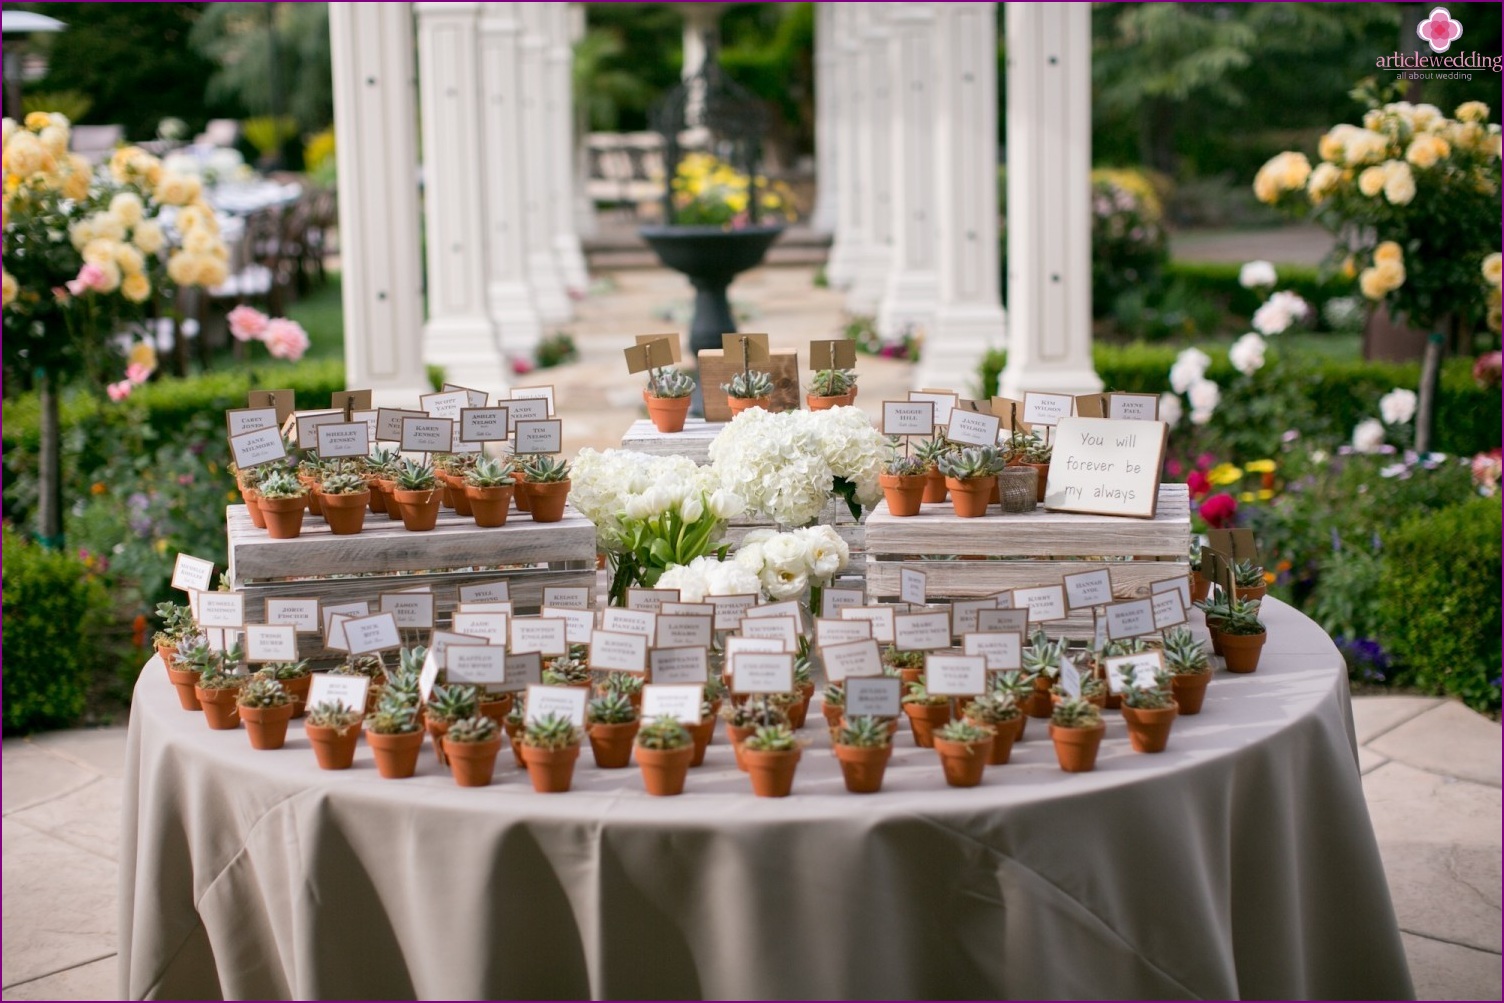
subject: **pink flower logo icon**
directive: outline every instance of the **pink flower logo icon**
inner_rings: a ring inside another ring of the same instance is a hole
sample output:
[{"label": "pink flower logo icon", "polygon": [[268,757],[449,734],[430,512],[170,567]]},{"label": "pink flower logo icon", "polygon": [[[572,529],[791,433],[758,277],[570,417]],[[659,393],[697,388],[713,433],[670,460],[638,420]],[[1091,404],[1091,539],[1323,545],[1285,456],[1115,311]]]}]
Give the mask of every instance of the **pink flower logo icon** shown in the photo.
[{"label": "pink flower logo icon", "polygon": [[1417,27],[1417,35],[1426,41],[1434,52],[1446,52],[1449,48],[1451,43],[1463,35],[1463,25],[1451,17],[1447,7],[1437,7],[1432,9],[1427,19],[1421,22]]}]

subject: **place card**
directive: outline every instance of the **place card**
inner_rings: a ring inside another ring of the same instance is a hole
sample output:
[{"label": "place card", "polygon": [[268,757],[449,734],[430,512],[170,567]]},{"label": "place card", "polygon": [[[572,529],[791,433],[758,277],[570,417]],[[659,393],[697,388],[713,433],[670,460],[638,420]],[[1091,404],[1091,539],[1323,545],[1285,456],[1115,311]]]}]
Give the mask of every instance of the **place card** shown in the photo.
[{"label": "place card", "polygon": [[317,429],[321,424],[336,423],[343,423],[345,419],[342,411],[326,411],[298,415],[296,419],[296,439],[300,447],[307,448],[315,448],[317,443]]},{"label": "place card", "polygon": [[706,601],[715,607],[715,630],[735,630],[748,610],[757,604],[759,596],[755,593],[737,595],[709,596]]},{"label": "place card", "polygon": [[426,652],[419,676],[419,685],[421,700],[426,703],[430,699],[434,685],[436,684],[441,666],[434,649],[430,647]]},{"label": "place card", "polygon": [[510,396],[512,401],[533,400],[540,400],[544,402],[545,410],[544,418],[552,417],[556,412],[555,389],[553,385],[536,385],[538,386],[515,387],[511,389]]},{"label": "place card", "polygon": [[1073,699],[1079,699],[1081,695],[1081,674],[1074,659],[1067,657],[1061,657],[1059,664],[1059,683],[1066,696]]},{"label": "place card", "polygon": [[1021,670],[1024,633],[1019,631],[981,631],[964,634],[962,638],[962,650],[965,655],[983,657],[989,671],[1010,671]]},{"label": "place card", "polygon": [[596,626],[594,610],[585,609],[574,609],[566,607],[543,606],[539,612],[543,618],[562,619],[566,624],[566,639],[571,644],[588,644]]},{"label": "place card", "polygon": [[1187,611],[1178,590],[1169,590],[1151,595],[1150,600],[1152,604],[1154,626],[1156,630],[1162,631],[1171,627],[1186,623],[1188,619]]},{"label": "place card", "polygon": [[503,647],[507,647],[511,639],[510,618],[508,614],[501,612],[457,612],[451,616],[451,627],[455,632],[469,636],[484,638],[487,643]]},{"label": "place card", "polygon": [[1000,419],[993,415],[974,412],[958,408],[952,411],[945,438],[952,442],[964,445],[983,446],[993,446],[997,444],[1000,427]]},{"label": "place card", "polygon": [[327,673],[313,673],[305,703],[305,707],[312,708],[323,703],[334,703],[364,715],[370,679],[362,675],[334,675]]},{"label": "place card", "polygon": [[208,592],[212,587],[215,564],[212,562],[179,552],[176,556],[170,585],[174,588],[185,591]]},{"label": "place card", "polygon": [[1256,540],[1252,529],[1244,527],[1222,529],[1212,528],[1207,531],[1208,544],[1212,550],[1231,556],[1233,562],[1250,561],[1258,563],[1260,559]]},{"label": "place card", "polygon": [[1073,610],[1079,608],[1105,605],[1113,601],[1113,596],[1109,571],[1105,567],[1097,570],[1064,575],[1063,579],[1068,607]]},{"label": "place card", "polygon": [[577,687],[550,686],[536,684],[526,687],[526,709],[525,724],[532,724],[552,714],[564,717],[576,728],[583,728],[585,724],[585,710],[589,692],[585,689]]},{"label": "place card", "polygon": [[1151,596],[1157,596],[1166,591],[1174,591],[1179,594],[1183,606],[1188,610],[1192,607],[1189,576],[1183,574],[1172,578],[1164,579],[1151,583],[1150,588]]},{"label": "place card", "polygon": [[1115,603],[1105,606],[1103,610],[1106,626],[1106,633],[1109,640],[1121,640],[1148,634],[1155,632],[1153,601],[1148,598]]},{"label": "place card", "polygon": [[278,428],[284,424],[295,411],[295,392],[291,389],[279,389],[277,390],[251,390],[247,396],[247,406],[251,408],[271,408],[275,410]]},{"label": "place card", "polygon": [[455,423],[451,419],[436,418],[421,418],[403,417],[400,442],[402,451],[433,452],[453,452],[453,447]]},{"label": "place card", "polygon": [[197,619],[199,626],[207,628],[239,628],[245,625],[245,614],[244,609],[245,597],[244,593],[230,592],[205,591],[200,594]]},{"label": "place card", "polygon": [[504,602],[510,601],[509,581],[504,580],[497,581],[460,585],[457,590],[458,600],[463,603],[481,603]]},{"label": "place card", "polygon": [[1114,392],[1108,395],[1108,405],[1105,417],[1114,420],[1128,420],[1151,421],[1158,419],[1159,396],[1154,394]]},{"label": "place card", "polygon": [[1080,417],[1107,418],[1107,395],[1099,393],[1090,394],[1076,395],[1074,399],[1074,415]]},{"label": "place card", "polygon": [[663,368],[673,365],[675,361],[672,343],[669,338],[654,337],[622,350],[629,374],[635,374],[650,370]]},{"label": "place card", "polygon": [[550,607],[580,609],[587,609],[590,604],[590,589],[586,587],[556,586],[545,586],[543,590],[542,604]]},{"label": "place card", "polygon": [[347,389],[332,392],[330,408],[341,412],[362,410],[371,408],[373,391],[369,389],[363,389],[355,390]]},{"label": "place card", "polygon": [[788,653],[754,652],[749,651],[738,654],[732,663],[732,689],[739,694],[765,694],[790,692],[794,689],[793,655]]},{"label": "place card", "polygon": [[1146,652],[1109,657],[1103,660],[1110,692],[1120,694],[1128,683],[1141,687],[1151,686],[1155,684],[1157,674],[1163,672],[1164,667],[1162,651],[1155,650]]},{"label": "place card", "polygon": [[364,654],[384,651],[400,647],[401,641],[395,616],[388,612],[347,620],[344,625],[345,636],[349,650],[354,654]]},{"label": "place card", "polygon": [[318,633],[321,629],[321,620],[319,600],[312,598],[268,598],[265,602],[265,619],[269,625],[291,625],[297,633]]},{"label": "place card", "polygon": [[901,567],[899,571],[900,581],[900,597],[901,601],[917,606],[924,606],[927,602],[927,576],[925,572],[913,568]]},{"label": "place card", "polygon": [[746,611],[743,619],[749,619],[775,617],[790,617],[794,619],[796,632],[801,635],[805,633],[801,605],[796,600],[785,600],[777,602],[766,603],[755,606]]},{"label": "place card", "polygon": [[546,656],[560,656],[568,654],[567,625],[565,620],[554,618],[514,617],[511,622],[511,651],[518,653],[537,652]]},{"label": "place card", "polygon": [[996,608],[1005,610],[1014,608],[1012,589],[991,594],[988,598],[994,600]]},{"label": "place card", "polygon": [[1032,426],[1022,418],[1023,402],[1009,398],[995,396],[991,399],[990,406],[991,413],[999,417],[1002,431],[1030,433]]},{"label": "place card", "polygon": [[506,681],[506,664],[507,652],[505,648],[492,645],[471,646],[455,645],[446,648],[445,671],[449,684],[468,684],[484,688],[503,685]]},{"label": "place card", "polygon": [[765,364],[770,362],[771,358],[770,354],[769,337],[766,333],[730,333],[721,335],[723,353],[726,359],[736,362],[739,368],[742,361],[750,365]]},{"label": "place card", "polygon": [[995,599],[989,598],[966,600],[956,600],[951,603],[952,621],[952,628],[954,635],[959,636],[978,630],[978,616],[983,611],[996,609]]},{"label": "place card", "polygon": [[541,398],[531,399],[513,399],[506,402],[509,414],[509,422],[514,432],[518,421],[537,421],[546,420],[552,416],[548,401]]},{"label": "place card", "polygon": [[704,646],[677,646],[673,647],[655,647],[648,652],[650,677],[660,684],[694,684],[702,688],[708,681],[708,652]]},{"label": "place card", "polygon": [[368,442],[376,442],[376,428],[377,412],[373,409],[359,410],[351,412],[351,422],[363,423],[367,429],[367,436]]},{"label": "place card", "polygon": [[504,441],[511,437],[508,406],[503,405],[494,407],[474,407],[461,409],[459,420],[459,437],[462,442],[470,443]]},{"label": "place card", "polygon": [[591,636],[589,660],[592,669],[625,671],[643,674],[647,669],[649,640],[646,636],[636,633],[619,633],[596,629]]},{"label": "place card", "polygon": [[948,609],[934,612],[902,614],[894,616],[894,634],[896,647],[901,650],[914,651],[944,649],[951,645],[950,617]]},{"label": "place card", "polygon": [[1013,590],[1013,600],[1014,608],[1027,610],[1030,623],[1039,623],[1065,619],[1068,614],[1065,599],[1064,585],[1053,585],[1033,588]]},{"label": "place card", "polygon": [[538,652],[509,653],[505,656],[505,679],[502,685],[494,688],[504,692],[521,692],[531,686],[541,684],[542,670],[542,657]]},{"label": "place card", "polygon": [[715,606],[708,601],[700,603],[666,602],[659,609],[660,616],[671,615],[669,616],[688,615],[715,617]]},{"label": "place card", "polygon": [[735,657],[743,653],[782,653],[786,650],[779,641],[763,638],[750,638],[739,636],[728,636],[725,641],[724,648],[725,663],[728,667]]},{"label": "place card", "polygon": [[682,343],[680,334],[675,332],[653,334],[634,335],[634,342],[638,347],[663,342],[670,350],[670,364],[676,364],[682,362]]},{"label": "place card", "polygon": [[228,440],[233,459],[239,469],[244,470],[274,462],[283,461],[287,458],[286,444],[279,429],[275,428],[262,428],[230,436]]},{"label": "place card", "polygon": [[947,425],[951,418],[951,413],[957,406],[959,399],[959,395],[953,392],[943,391],[909,391],[907,397],[910,402],[930,402],[934,404],[933,419],[934,424],[940,426]]},{"label": "place card", "polygon": [[881,431],[884,436],[917,436],[928,437],[934,435],[935,421],[935,405],[933,401],[883,401]]},{"label": "place card", "polygon": [[835,369],[850,369],[856,367],[856,349],[855,342],[848,338],[830,340],[813,340],[809,343],[811,367],[814,372]]},{"label": "place card", "polygon": [[655,589],[636,587],[628,587],[626,609],[642,611],[657,614],[661,609],[664,602],[677,602],[680,598],[680,589]]},{"label": "place card", "polygon": [[245,626],[246,659],[252,662],[298,662],[296,631],[291,624],[254,624]]},{"label": "place card", "polygon": [[354,617],[344,613],[335,613],[328,617],[324,638],[324,646],[329,650],[348,652],[349,648],[344,631],[344,623]]},{"label": "place card", "polygon": [[427,413],[422,411],[388,408],[377,408],[376,437],[378,441],[396,442],[402,440],[402,423],[405,418],[427,419]]},{"label": "place card", "polygon": [[848,606],[840,609],[839,618],[850,620],[864,620],[870,623],[872,638],[881,644],[890,644],[895,642],[895,608],[891,605],[874,605],[872,606]]},{"label": "place card", "polygon": [[494,602],[462,602],[457,605],[455,612],[464,613],[502,613],[510,616],[514,613],[512,601],[496,601]]},{"label": "place card", "polygon": [[240,434],[269,428],[275,430],[280,427],[275,407],[227,409],[225,413],[228,435],[232,437]]},{"label": "place card", "polygon": [[1032,425],[1056,426],[1072,415],[1074,400],[1072,395],[1068,394],[1025,391],[1023,403],[1023,419]]},{"label": "place card", "polygon": [[657,620],[657,634],[655,640],[656,645],[665,648],[695,647],[708,648],[712,641],[714,619],[713,615],[676,615],[660,614]]},{"label": "place card", "polygon": [[435,598],[432,593],[398,592],[389,592],[379,594],[379,607],[381,611],[392,614],[395,618],[398,627],[404,629],[432,629],[434,625]]},{"label": "place card", "polygon": [[562,419],[545,419],[543,420],[516,420],[513,425],[514,448],[516,453],[533,455],[556,454],[563,451],[562,426]]},{"label": "place card", "polygon": [[1001,632],[1015,632],[1027,634],[1029,627],[1029,611],[1025,609],[1013,609],[979,610],[977,616],[977,631],[982,633]]},{"label": "place card", "polygon": [[837,683],[856,677],[878,676],[882,674],[881,654],[877,642],[871,638],[829,645],[822,649],[821,655],[828,681]]},{"label": "place card", "polygon": [[849,719],[859,717],[895,718],[899,715],[901,708],[901,680],[895,677],[876,676],[872,677],[850,677],[845,684],[845,716]]},{"label": "place card", "polygon": [[1054,510],[1142,518],[1155,517],[1159,482],[1168,431],[1166,423],[1070,417],[1059,422],[1046,488],[1045,507]]},{"label": "place card", "polygon": [[491,641],[487,638],[448,631],[434,630],[430,636],[429,649],[429,656],[435,659],[438,666],[442,667],[445,663],[448,648],[452,645],[487,645]]},{"label": "place card", "polygon": [[461,390],[419,395],[419,405],[428,417],[445,419],[454,422],[459,421],[461,411],[470,405],[469,393]]},{"label": "place card", "polygon": [[848,620],[836,618],[820,618],[815,621],[815,645],[818,650],[828,646],[848,643],[872,638],[873,634],[871,621],[863,620]]},{"label": "place card", "polygon": [[657,614],[643,610],[613,607],[603,610],[601,618],[601,629],[608,632],[640,634],[651,641],[656,639],[656,626]]},{"label": "place card", "polygon": [[661,717],[671,717],[685,725],[698,726],[702,721],[702,707],[703,685],[668,685],[655,683],[645,685],[642,690],[641,720],[648,721]]},{"label": "place card", "polygon": [[782,650],[792,652],[797,649],[798,642],[797,621],[792,617],[781,616],[757,618],[759,617],[743,617],[740,626],[740,632],[743,637],[777,640],[782,646]]},{"label": "place card", "polygon": [[822,601],[819,615],[823,617],[837,617],[841,615],[840,610],[850,607],[862,606],[865,602],[865,590],[861,588],[849,588],[827,587],[822,592]]},{"label": "place card", "polygon": [[468,408],[482,408],[486,406],[489,399],[489,392],[446,382],[441,387],[442,392],[449,393],[457,391],[464,391],[467,399]]},{"label": "place card", "polygon": [[315,450],[321,459],[341,457],[364,457],[370,452],[370,427],[363,421],[322,423],[315,428],[316,442]]},{"label": "place card", "polygon": [[929,654],[925,660],[926,691],[934,695],[959,696],[975,696],[986,692],[988,667],[985,657],[978,655]]}]

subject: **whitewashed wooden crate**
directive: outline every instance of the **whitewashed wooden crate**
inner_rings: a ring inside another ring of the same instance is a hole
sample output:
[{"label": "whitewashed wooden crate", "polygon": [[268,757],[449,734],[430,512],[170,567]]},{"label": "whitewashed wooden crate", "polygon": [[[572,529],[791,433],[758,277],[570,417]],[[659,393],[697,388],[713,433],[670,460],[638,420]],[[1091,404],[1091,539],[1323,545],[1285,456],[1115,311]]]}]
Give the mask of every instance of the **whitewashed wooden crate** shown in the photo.
[{"label": "whitewashed wooden crate", "polygon": [[726,426],[725,422],[708,422],[699,418],[688,418],[683,431],[676,433],[660,433],[649,419],[641,419],[634,421],[622,439],[621,448],[656,456],[684,456],[703,466],[709,462],[708,450],[711,443]]},{"label": "whitewashed wooden crate", "polygon": [[[986,517],[956,518],[949,502],[924,505],[918,516],[900,518],[890,515],[884,502],[866,518],[865,540],[868,601],[895,601],[899,598],[901,566],[925,571],[929,597],[945,599],[974,598],[1009,589],[1060,584],[1064,575],[1107,566],[1116,599],[1146,597],[1155,581],[1189,574],[1188,550],[1191,532],[1188,489],[1182,484],[1161,484],[1154,520],[1051,512],[1040,509],[1030,513],[1001,516],[995,506]],[[1093,626],[1089,609],[1072,613],[1067,620],[1044,625],[1053,636],[1089,637]]]}]

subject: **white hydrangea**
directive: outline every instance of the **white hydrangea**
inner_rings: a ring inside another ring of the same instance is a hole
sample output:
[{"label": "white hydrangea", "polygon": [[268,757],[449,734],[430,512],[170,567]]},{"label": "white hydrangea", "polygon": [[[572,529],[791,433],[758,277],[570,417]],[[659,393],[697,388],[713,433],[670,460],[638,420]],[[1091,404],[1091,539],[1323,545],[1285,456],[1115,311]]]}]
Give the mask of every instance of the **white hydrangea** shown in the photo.
[{"label": "white hydrangea", "polygon": [[1229,352],[1229,361],[1241,373],[1248,377],[1265,365],[1266,342],[1257,332],[1247,332],[1234,343]]},{"label": "white hydrangea", "polygon": [[1381,398],[1379,402],[1380,413],[1383,423],[1387,425],[1406,424],[1414,417],[1417,404],[1417,396],[1414,392],[1404,388],[1395,388]]},{"label": "white hydrangea", "polygon": [[1352,446],[1355,451],[1362,453],[1377,453],[1384,444],[1385,438],[1384,424],[1377,419],[1369,418],[1359,423],[1354,429],[1352,437]]},{"label": "white hydrangea", "polygon": [[1273,286],[1277,280],[1276,270],[1271,262],[1264,260],[1253,260],[1242,265],[1239,274],[1239,283],[1243,288],[1250,289],[1269,286]]}]

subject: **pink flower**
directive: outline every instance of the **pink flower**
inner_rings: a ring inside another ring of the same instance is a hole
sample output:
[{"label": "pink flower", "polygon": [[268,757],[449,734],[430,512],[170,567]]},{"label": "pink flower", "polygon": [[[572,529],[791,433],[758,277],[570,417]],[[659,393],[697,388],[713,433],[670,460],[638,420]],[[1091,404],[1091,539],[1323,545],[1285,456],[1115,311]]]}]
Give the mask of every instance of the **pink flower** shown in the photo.
[{"label": "pink flower", "polygon": [[520,357],[514,357],[511,361],[511,368],[514,375],[525,375],[533,370],[533,366],[527,359]]},{"label": "pink flower", "polygon": [[98,288],[104,283],[105,275],[104,271],[96,265],[85,263],[74,280],[67,281],[66,285],[69,292],[75,296]]},{"label": "pink flower", "polygon": [[298,361],[308,349],[310,342],[307,334],[298,322],[283,318],[269,320],[260,338],[267,347],[269,354],[276,358]]},{"label": "pink flower", "polygon": [[242,342],[263,339],[269,320],[267,316],[252,307],[242,304],[231,310],[227,316],[227,320],[230,332],[235,339]]},{"label": "pink flower", "polygon": [[1199,470],[1193,470],[1187,475],[1186,482],[1192,498],[1198,498],[1207,494],[1212,486],[1206,474]]},{"label": "pink flower", "polygon": [[1480,387],[1488,388],[1499,384],[1501,380],[1501,373],[1504,373],[1504,358],[1498,350],[1478,357],[1473,368],[1473,377]]},{"label": "pink flower", "polygon": [[1225,492],[1210,496],[1201,503],[1199,514],[1209,527],[1216,528],[1225,528],[1230,525],[1238,507],[1236,499]]},{"label": "pink flower", "polygon": [[150,377],[154,371],[154,367],[150,367],[143,363],[132,363],[126,367],[126,378],[132,385],[139,385],[145,383]]},{"label": "pink flower", "polygon": [[128,379],[107,385],[107,393],[110,399],[115,402],[120,402],[131,396],[134,387],[131,381]]}]

